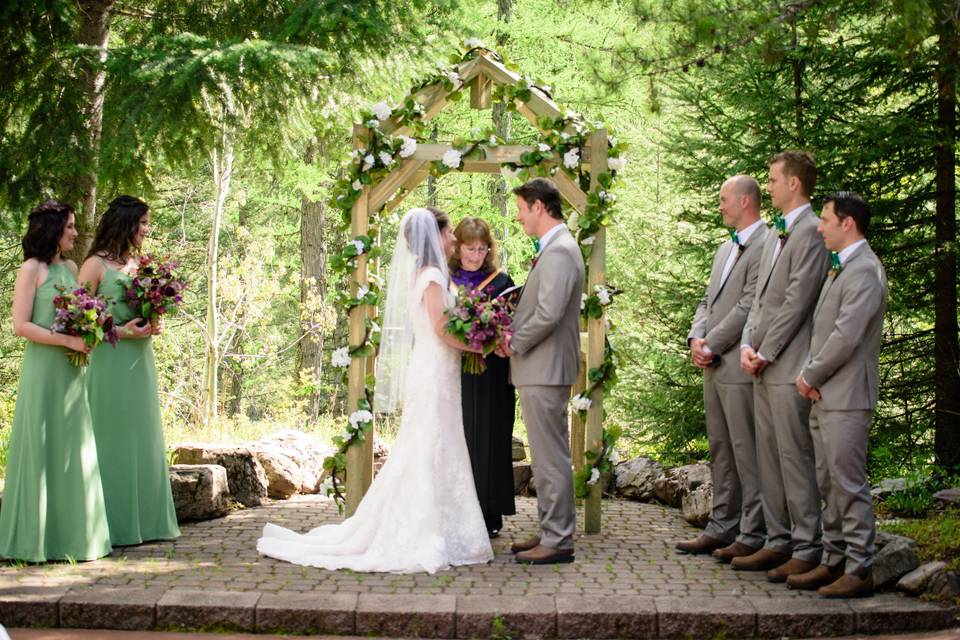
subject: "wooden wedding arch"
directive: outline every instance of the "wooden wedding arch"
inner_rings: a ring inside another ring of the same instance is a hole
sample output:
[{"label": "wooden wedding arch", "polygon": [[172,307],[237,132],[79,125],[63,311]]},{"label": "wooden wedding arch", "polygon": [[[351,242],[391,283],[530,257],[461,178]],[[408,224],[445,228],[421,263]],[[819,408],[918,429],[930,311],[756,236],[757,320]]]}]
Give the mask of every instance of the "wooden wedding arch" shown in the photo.
[{"label": "wooden wedding arch", "polygon": [[[605,239],[612,196],[605,195],[615,171],[608,168],[608,151],[620,149],[609,141],[606,128],[588,126],[579,115],[564,111],[543,90],[505,65],[498,54],[480,46],[470,46],[460,62],[411,93],[401,107],[387,111],[380,104],[373,117],[353,127],[353,175],[343,181],[350,208],[341,205],[345,215],[349,212],[351,236],[376,247],[379,234],[371,234],[371,220],[398,206],[428,176],[455,170],[474,173],[500,173],[503,167],[547,176],[556,185],[566,202],[576,211],[579,225],[572,229],[588,255],[586,293],[605,288]],[[568,163],[558,150],[568,149],[569,144],[521,146],[491,140],[491,144],[476,141],[458,146],[432,142],[417,136],[415,123],[428,121],[459,96],[453,95],[468,89],[471,109],[491,109],[495,95],[525,117],[544,136],[552,131],[554,140],[572,140],[578,150]],[[597,313],[587,316],[581,345],[586,357],[575,393],[588,393],[589,409],[572,412],[571,449],[575,469],[582,470],[589,459],[596,461],[604,450],[603,403],[604,383],[596,379],[612,367],[602,307],[610,303],[608,295]],[[364,298],[371,286],[371,252],[366,246],[351,257],[349,336],[351,358],[346,376],[348,383],[348,411],[353,415],[369,406],[369,381],[374,372],[374,354],[359,347],[367,342],[376,307]],[[372,417],[367,434],[341,440],[346,464],[346,515],[352,515],[373,479]],[[600,532],[602,486],[594,480],[585,499],[585,532]],[[388,154],[389,163],[375,149],[403,137],[416,141],[414,152]],[[359,180],[365,169],[378,163],[383,165],[377,180]],[[458,167],[451,167],[451,150],[463,155]],[[576,171],[569,170],[576,159]]]}]

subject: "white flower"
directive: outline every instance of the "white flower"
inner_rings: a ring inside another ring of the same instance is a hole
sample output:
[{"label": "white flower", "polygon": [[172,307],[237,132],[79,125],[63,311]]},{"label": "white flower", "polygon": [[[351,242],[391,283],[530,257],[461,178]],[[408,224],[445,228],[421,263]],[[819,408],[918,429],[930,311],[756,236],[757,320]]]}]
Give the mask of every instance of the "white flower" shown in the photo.
[{"label": "white flower", "polygon": [[602,306],[606,306],[610,304],[612,299],[610,291],[607,289],[598,285],[594,288],[599,302]]},{"label": "white flower", "polygon": [[570,135],[566,132],[565,131],[560,133],[561,140],[568,140],[570,137]]},{"label": "white flower", "polygon": [[619,452],[615,449],[611,449],[607,457],[609,461],[612,465],[616,465],[621,461]]},{"label": "white flower", "polygon": [[346,442],[348,442],[352,439],[355,432],[355,431],[348,428],[341,434],[341,438]]},{"label": "white flower", "polygon": [[442,160],[442,164],[452,169],[458,169],[461,163],[462,154],[459,150],[451,149],[444,153]]},{"label": "white flower", "polygon": [[378,155],[381,162],[384,166],[390,166],[394,161],[393,157],[385,151],[380,151]]},{"label": "white flower", "polygon": [[551,151],[551,147],[548,145],[544,143],[539,143],[538,146],[538,150],[541,152],[547,152]]},{"label": "white flower", "polygon": [[391,108],[384,102],[380,102],[372,106],[371,109],[372,111],[379,121],[383,121],[387,120],[390,116],[392,112]]},{"label": "white flower", "polygon": [[563,163],[566,168],[572,169],[576,169],[580,162],[580,148],[573,148],[565,153],[563,159]]},{"label": "white flower", "polygon": [[373,155],[368,153],[363,158],[362,170],[365,171],[371,168],[375,163],[375,159]]},{"label": "white flower", "polygon": [[496,136],[490,136],[488,143],[491,145],[497,145],[498,143]]},{"label": "white flower", "polygon": [[519,171],[515,170],[508,166],[504,165],[505,166],[501,166],[500,172],[503,177],[508,180],[514,180],[517,178]]},{"label": "white flower", "polygon": [[358,289],[357,294],[357,299],[361,299],[365,297],[369,292],[369,288],[362,286],[361,285]]},{"label": "white flower", "polygon": [[352,187],[354,191],[360,191],[362,188],[362,184],[359,180],[355,180],[351,183],[351,187]]},{"label": "white flower", "polygon": [[600,473],[598,468],[592,468],[590,476],[586,483],[589,485],[594,485],[598,482],[600,478]]},{"label": "white flower", "polygon": [[335,368],[341,369],[349,367],[352,359],[349,353],[348,347],[342,347],[334,350],[331,356],[331,365]]},{"label": "white flower", "polygon": [[375,128],[379,126],[379,121],[375,119],[371,119],[366,122],[366,126],[369,128]]},{"label": "white flower", "polygon": [[361,424],[369,422],[373,420],[373,416],[371,412],[366,410],[359,410],[350,414],[349,419],[350,424],[354,429],[358,429]]},{"label": "white flower", "polygon": [[399,151],[400,158],[406,158],[412,156],[416,151],[417,147],[417,143],[415,139],[405,136],[400,136],[403,143],[401,148]]},{"label": "white flower", "polygon": [[580,243],[585,246],[590,246],[595,242],[596,236],[590,236],[585,238],[580,242]]},{"label": "white flower", "polygon": [[464,41],[464,45],[468,48],[484,47],[485,49],[485,44],[480,39],[476,38],[469,38]]},{"label": "white flower", "polygon": [[460,76],[458,72],[454,71],[447,71],[445,75],[449,81],[455,85],[460,81]]},{"label": "white flower", "polygon": [[611,136],[608,138],[609,144],[616,147],[617,141],[616,137],[612,136]]},{"label": "white flower", "polygon": [[626,163],[626,159],[622,157],[615,158],[608,158],[607,164],[609,170],[616,171],[622,171],[625,167]]},{"label": "white flower", "polygon": [[581,311],[585,309],[586,301],[588,297],[587,294],[583,293],[581,295],[581,300],[580,309]]},{"label": "white flower", "polygon": [[592,402],[589,398],[583,397],[580,393],[571,398],[571,404],[574,410],[579,412],[588,410],[592,406]]},{"label": "white flower", "polygon": [[381,332],[381,328],[379,324],[375,321],[371,321],[371,333],[379,333]]},{"label": "white flower", "polygon": [[348,243],[353,245],[356,249],[357,255],[364,254],[365,246],[362,240],[353,240]]}]

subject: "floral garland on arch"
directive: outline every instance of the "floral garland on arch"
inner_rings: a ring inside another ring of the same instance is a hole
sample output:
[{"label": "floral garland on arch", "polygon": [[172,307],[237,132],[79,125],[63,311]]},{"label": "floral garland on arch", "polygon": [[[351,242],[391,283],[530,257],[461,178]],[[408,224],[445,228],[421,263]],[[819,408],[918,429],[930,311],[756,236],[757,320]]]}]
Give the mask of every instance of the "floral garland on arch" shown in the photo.
[{"label": "floral garland on arch", "polygon": [[[510,69],[517,70],[479,40],[466,40],[464,53],[450,57],[450,67],[439,66],[434,74],[415,87],[401,105],[393,108],[382,101],[360,115],[369,133],[365,147],[352,150],[347,167],[332,189],[333,202],[340,210],[344,228],[350,228],[353,205],[365,189],[374,187],[417,149],[417,138],[424,138],[424,106],[415,99],[420,90],[441,85],[449,102],[461,99],[464,86],[459,67],[482,54],[491,55]],[[550,177],[563,170],[588,196],[584,212],[572,214],[568,224],[572,228],[587,263],[597,232],[612,223],[616,196],[611,192],[625,167],[624,144],[609,136],[607,165],[597,176],[597,189],[591,189],[591,175],[583,166],[583,153],[593,132],[602,127],[601,123],[590,124],[575,111],[566,111],[561,118],[540,117],[536,123],[541,132],[518,162],[502,164],[501,173],[505,179],[525,181],[533,177]],[[342,511],[344,499],[336,477],[345,473],[345,451],[355,443],[363,443],[372,428],[372,376],[366,376],[364,397],[357,411],[349,414],[344,432],[332,439],[338,450],[324,461],[324,468],[331,472],[332,487],[327,490]],[[468,138],[456,137],[442,158],[430,164],[431,174],[437,177],[462,169],[464,160],[486,157],[486,151],[508,143],[491,129],[473,130]],[[381,249],[373,243],[382,222],[383,209],[368,212],[369,233],[350,239],[329,264],[334,272],[345,274],[355,271],[361,254],[374,259]],[[621,429],[612,427],[604,430],[602,451],[586,453],[589,465],[573,479],[580,498],[612,467],[611,454]],[[587,372],[590,386],[586,392],[571,399],[572,407],[584,417],[591,404],[590,395],[599,388],[605,395],[616,381],[614,350],[606,339],[603,363]],[[333,350],[331,365],[342,370],[345,381],[352,359],[373,356],[379,343],[379,327],[368,318],[363,342]],[[550,86],[536,84],[530,77],[524,77],[515,84],[497,85],[492,98],[513,111],[532,98],[534,91],[549,98]],[[584,298],[580,312],[586,317],[603,318],[614,297],[622,291],[606,284]],[[360,287],[355,296],[340,291],[335,301],[348,311],[357,305],[379,305],[382,282],[374,275],[367,287]],[[385,125],[389,123],[396,129],[408,127],[413,136],[386,134]],[[614,328],[610,320],[605,320],[608,332]]]}]

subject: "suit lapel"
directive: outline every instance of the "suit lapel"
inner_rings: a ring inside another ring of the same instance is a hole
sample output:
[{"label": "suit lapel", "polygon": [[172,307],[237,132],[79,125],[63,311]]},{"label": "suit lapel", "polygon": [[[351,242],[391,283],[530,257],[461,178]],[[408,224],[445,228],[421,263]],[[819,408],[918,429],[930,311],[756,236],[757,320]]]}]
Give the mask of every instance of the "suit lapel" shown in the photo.
[{"label": "suit lapel", "polygon": [[757,296],[762,295],[768,283],[775,264],[772,264],[774,245],[778,240],[777,234],[772,232],[767,235],[766,240],[761,258],[761,266],[760,285],[757,291]]},{"label": "suit lapel", "polygon": [[[736,247],[732,241],[726,241],[718,253],[722,254],[714,265],[714,269],[712,273],[708,290],[708,305],[712,305],[722,289],[725,281],[721,283],[724,267],[730,256],[731,251],[735,251]],[[728,274],[727,280],[730,279]]]},{"label": "suit lapel", "polygon": [[821,294],[816,305],[813,317],[816,318],[829,290],[837,280],[841,278],[853,261],[863,254],[864,250],[868,245],[865,243],[860,246],[850,255],[842,266],[840,272],[836,274],[833,278],[828,277],[821,290]]}]

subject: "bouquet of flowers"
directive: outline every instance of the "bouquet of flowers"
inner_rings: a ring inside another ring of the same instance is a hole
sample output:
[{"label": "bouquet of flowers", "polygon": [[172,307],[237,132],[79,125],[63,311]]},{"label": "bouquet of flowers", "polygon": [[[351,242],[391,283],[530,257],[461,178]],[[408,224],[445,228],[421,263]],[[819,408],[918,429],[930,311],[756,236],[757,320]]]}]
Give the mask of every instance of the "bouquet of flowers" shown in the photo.
[{"label": "bouquet of flowers", "polygon": [[[68,293],[64,290],[53,299],[56,315],[50,328],[51,332],[80,337],[86,345],[92,349],[104,340],[115,347],[118,341],[118,336],[112,315],[106,312],[106,302],[103,297],[91,295],[86,288],[81,286]],[[86,366],[89,361],[89,354],[70,350],[66,354],[74,366]]]},{"label": "bouquet of flowers", "polygon": [[463,360],[463,371],[472,374],[482,374],[486,368],[485,357],[494,351],[497,345],[512,326],[512,319],[507,302],[504,298],[492,298],[484,292],[468,291],[465,287],[460,287],[456,305],[446,312],[448,320],[446,327],[448,332],[460,342],[478,351],[467,352]]},{"label": "bouquet of flowers", "polygon": [[173,272],[178,263],[171,261],[161,261],[149,255],[144,255],[139,258],[138,273],[126,287],[127,301],[140,317],[148,321],[155,328],[161,316],[167,313],[182,302],[182,294],[188,283]]}]

